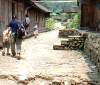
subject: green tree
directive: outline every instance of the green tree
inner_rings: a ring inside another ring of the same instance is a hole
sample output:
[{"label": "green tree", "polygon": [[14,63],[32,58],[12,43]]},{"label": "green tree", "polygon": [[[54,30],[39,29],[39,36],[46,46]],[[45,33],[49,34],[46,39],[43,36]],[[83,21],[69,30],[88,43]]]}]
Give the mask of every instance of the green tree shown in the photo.
[{"label": "green tree", "polygon": [[45,23],[46,27],[45,25],[46,29],[50,30],[55,28],[54,27],[54,26],[57,21],[52,18],[47,18],[46,21],[46,25]]},{"label": "green tree", "polygon": [[78,29],[80,24],[80,15],[77,13],[73,13],[75,14],[72,14],[71,18],[72,16],[72,22],[69,23],[67,27],[69,28],[73,28]]}]

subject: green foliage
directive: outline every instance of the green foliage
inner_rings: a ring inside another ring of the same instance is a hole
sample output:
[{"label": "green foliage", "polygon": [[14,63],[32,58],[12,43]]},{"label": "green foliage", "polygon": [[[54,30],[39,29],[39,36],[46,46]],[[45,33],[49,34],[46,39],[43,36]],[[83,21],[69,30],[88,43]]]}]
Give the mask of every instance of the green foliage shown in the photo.
[{"label": "green foliage", "polygon": [[52,18],[47,18],[46,21],[46,25],[45,23],[46,27],[45,25],[46,29],[52,30],[50,29],[54,29],[54,26],[57,21]]},{"label": "green foliage", "polygon": [[55,20],[58,20],[62,22],[67,20],[68,18],[68,14],[66,13],[59,13],[59,14],[52,16]]},{"label": "green foliage", "polygon": [[68,15],[65,13],[61,13],[61,15],[60,16],[62,21],[65,21],[67,19]]},{"label": "green foliage", "polygon": [[80,23],[80,15],[78,14],[72,14],[72,22],[70,22],[67,26],[67,28],[73,28],[78,29],[80,24],[79,21]]}]

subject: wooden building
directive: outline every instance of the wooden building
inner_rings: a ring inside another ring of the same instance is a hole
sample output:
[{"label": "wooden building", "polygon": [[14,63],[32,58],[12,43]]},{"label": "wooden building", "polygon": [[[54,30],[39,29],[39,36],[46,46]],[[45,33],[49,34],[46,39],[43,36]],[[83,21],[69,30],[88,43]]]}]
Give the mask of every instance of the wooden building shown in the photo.
[{"label": "wooden building", "polygon": [[[83,27],[83,29],[87,28],[85,29],[92,30],[97,30],[97,26],[99,21],[100,21],[100,0],[82,0],[80,1],[81,5],[81,30]],[[98,30],[99,30],[99,29],[98,28]]]},{"label": "wooden building", "polygon": [[35,23],[37,23],[39,28],[40,33],[41,32],[45,31],[44,27],[45,29],[45,21],[46,17],[49,17],[50,13],[50,11],[46,8],[38,3],[33,3],[32,8],[31,6],[28,10],[28,12],[30,16],[31,22],[31,27],[30,25],[31,29]]},{"label": "wooden building", "polygon": [[[50,12],[49,13],[48,9],[41,5],[37,3],[34,3],[33,0],[0,0],[0,36],[2,35],[2,31],[4,30],[6,26],[11,20],[13,15],[16,15],[17,16],[19,20],[23,21],[25,17],[25,14],[28,13],[31,20],[30,29],[31,32],[34,25],[34,23],[37,23],[39,27],[39,31],[42,32],[44,31],[45,27],[45,18],[48,17]],[[0,40],[1,42],[2,40],[2,39]]]}]

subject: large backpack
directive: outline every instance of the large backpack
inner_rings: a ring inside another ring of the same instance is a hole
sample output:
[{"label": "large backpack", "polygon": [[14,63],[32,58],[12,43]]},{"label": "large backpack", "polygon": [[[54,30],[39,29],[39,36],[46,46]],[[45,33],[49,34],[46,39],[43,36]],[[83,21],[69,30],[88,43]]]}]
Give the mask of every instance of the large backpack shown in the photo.
[{"label": "large backpack", "polygon": [[25,35],[24,29],[23,31],[21,28],[17,30],[17,37],[18,39],[22,39],[23,35],[24,37]]}]

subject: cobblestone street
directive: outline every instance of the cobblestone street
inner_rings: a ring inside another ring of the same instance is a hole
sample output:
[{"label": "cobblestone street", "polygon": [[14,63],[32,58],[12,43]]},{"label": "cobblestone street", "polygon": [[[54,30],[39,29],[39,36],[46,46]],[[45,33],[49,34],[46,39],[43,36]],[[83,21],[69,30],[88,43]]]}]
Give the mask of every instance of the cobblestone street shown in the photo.
[{"label": "cobblestone street", "polygon": [[[30,38],[23,41],[22,48],[22,59],[20,60],[15,59],[17,58],[13,58],[9,56],[1,56],[0,59],[0,85],[20,85],[10,77],[14,76],[19,78],[19,80],[23,80],[28,78],[30,77],[35,78],[40,78],[46,80],[63,80],[74,79],[77,81],[84,79],[100,81],[100,80],[98,77],[95,66],[90,63],[88,57],[80,51],[70,50],[53,50],[53,45],[55,42],[59,42],[58,34],[58,30],[54,30],[54,31],[43,33],[39,34],[39,35],[36,39],[33,37]],[[48,84],[37,84],[38,80],[37,79],[34,83],[36,82],[36,84],[27,84],[30,85],[50,85]],[[100,85],[99,83],[98,85]]]}]

